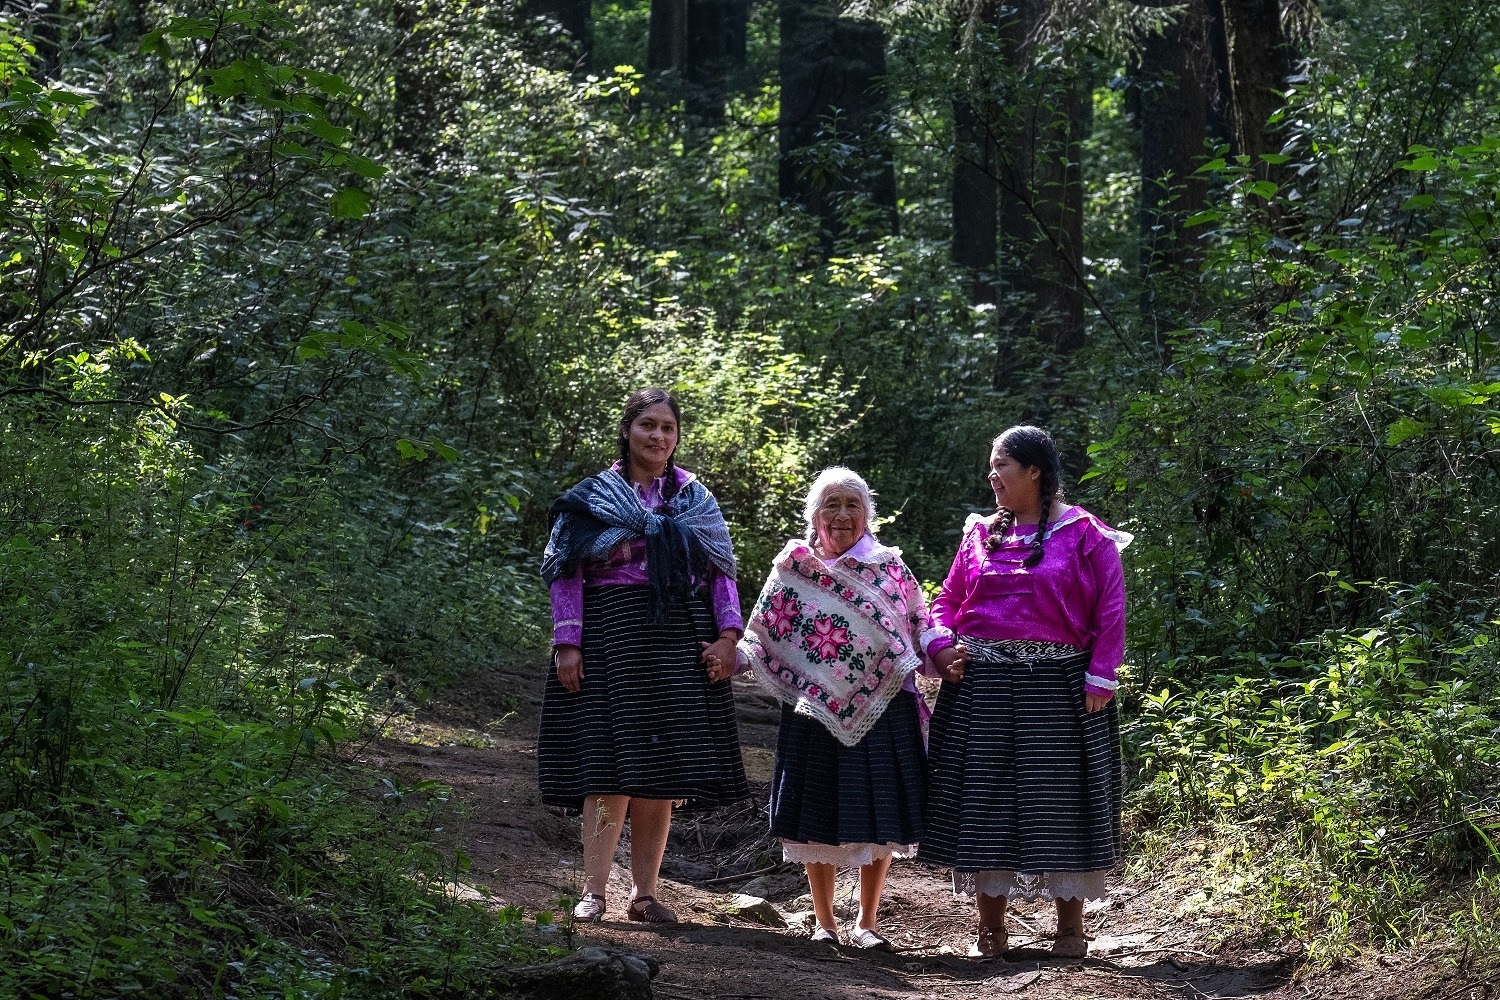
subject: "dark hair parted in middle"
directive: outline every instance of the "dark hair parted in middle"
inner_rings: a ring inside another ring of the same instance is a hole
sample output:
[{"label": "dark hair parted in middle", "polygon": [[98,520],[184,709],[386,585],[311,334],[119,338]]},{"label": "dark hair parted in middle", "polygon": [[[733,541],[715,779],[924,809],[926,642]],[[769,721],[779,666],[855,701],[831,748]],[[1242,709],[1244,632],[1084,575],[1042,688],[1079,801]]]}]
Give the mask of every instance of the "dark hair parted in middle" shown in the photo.
[{"label": "dark hair parted in middle", "polygon": [[[1060,461],[1054,442],[1048,433],[1039,427],[1028,425],[1016,425],[1001,433],[994,441],[992,447],[996,446],[1019,465],[1039,468],[1040,517],[1032,550],[1024,561],[1024,566],[1031,567],[1039,563],[1043,556],[1043,544],[1052,505],[1061,492],[1060,481]],[[985,547],[990,551],[997,550],[1003,537],[1015,524],[1015,513],[1007,508],[1001,507],[997,512],[996,531],[991,531]]]},{"label": "dark hair parted in middle", "polygon": [[[674,397],[667,390],[657,387],[647,387],[636,391],[627,399],[618,429],[618,449],[622,471],[627,481],[631,478],[629,432],[631,425],[648,409],[659,404],[667,405],[677,422],[680,443],[682,418],[680,406]],[[675,447],[667,462],[662,498],[664,503],[671,500],[679,490],[675,473]]]}]

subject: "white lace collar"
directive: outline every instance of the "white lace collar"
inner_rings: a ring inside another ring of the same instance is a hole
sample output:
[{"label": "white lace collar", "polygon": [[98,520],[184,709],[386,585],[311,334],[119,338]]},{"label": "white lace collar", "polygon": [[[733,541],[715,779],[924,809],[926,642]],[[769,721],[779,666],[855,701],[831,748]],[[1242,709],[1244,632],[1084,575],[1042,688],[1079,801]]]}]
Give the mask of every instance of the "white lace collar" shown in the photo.
[{"label": "white lace collar", "polygon": [[872,533],[867,532],[852,547],[834,559],[824,559],[817,555],[811,544],[804,539],[794,539],[789,541],[775,561],[779,564],[799,550],[805,550],[817,557],[827,566],[842,562],[848,565],[869,565],[902,559],[902,551],[898,548],[887,546],[877,540]]},{"label": "white lace collar", "polygon": [[[1134,539],[1134,535],[1130,532],[1110,527],[1079,505],[1075,505],[1070,508],[1056,521],[1048,524],[1044,539],[1050,539],[1058,531],[1080,520],[1086,520],[1093,524],[1103,535],[1114,543],[1119,551],[1123,551]],[[966,522],[965,531],[970,531],[977,523],[987,523],[992,515],[970,514]],[[1013,535],[1015,544],[1029,544],[1035,541],[1037,532],[1033,530],[1028,533]]]}]

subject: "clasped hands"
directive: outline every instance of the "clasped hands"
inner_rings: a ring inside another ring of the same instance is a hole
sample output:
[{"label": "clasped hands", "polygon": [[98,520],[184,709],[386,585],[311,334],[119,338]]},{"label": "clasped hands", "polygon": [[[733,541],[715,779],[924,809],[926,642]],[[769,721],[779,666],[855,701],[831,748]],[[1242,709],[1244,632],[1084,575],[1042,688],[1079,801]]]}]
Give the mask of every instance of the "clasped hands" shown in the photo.
[{"label": "clasped hands", "polygon": [[970,652],[961,643],[947,647],[934,654],[932,658],[943,680],[948,682],[955,683],[962,681],[966,666],[971,658]]},{"label": "clasped hands", "polygon": [[[733,673],[738,633],[728,629],[729,634],[722,634],[712,643],[700,642],[702,660],[709,682],[715,682],[726,679]],[[563,688],[572,693],[580,692],[584,674],[581,647],[566,644],[555,646],[555,652],[558,680]]]},{"label": "clasped hands", "polygon": [[732,675],[736,661],[736,646],[739,635],[731,631],[731,635],[721,634],[717,640],[711,643],[700,642],[701,652],[700,658],[704,664],[708,679],[711,683],[726,679]]},{"label": "clasped hands", "polygon": [[[962,681],[966,666],[971,658],[970,652],[959,643],[937,652],[932,658],[943,679],[948,682],[956,683]],[[1085,708],[1087,713],[1097,712],[1105,708],[1109,700],[1109,696],[1096,694],[1085,690]]]}]

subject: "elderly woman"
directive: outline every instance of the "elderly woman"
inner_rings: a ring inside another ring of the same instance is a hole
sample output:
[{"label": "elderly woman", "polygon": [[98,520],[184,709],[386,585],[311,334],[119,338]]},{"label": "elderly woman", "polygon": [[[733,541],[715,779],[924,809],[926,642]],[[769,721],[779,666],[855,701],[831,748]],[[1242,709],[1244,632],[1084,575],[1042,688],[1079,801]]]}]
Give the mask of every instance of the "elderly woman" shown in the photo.
[{"label": "elderly woman", "polygon": [[1060,957],[1082,957],[1087,951],[1082,912],[1085,900],[1106,897],[1105,873],[1119,860],[1122,787],[1117,710],[1112,698],[1124,650],[1125,600],[1120,552],[1131,539],[1061,498],[1059,458],[1051,438],[1039,428],[1017,425],[998,436],[991,449],[989,479],[999,509],[989,517],[971,516],[933,612],[935,621],[956,633],[957,643],[941,638],[932,654],[945,678],[930,729],[930,798],[923,859],[954,868],[956,889],[972,880],[977,900],[979,930],[973,953],[988,956],[1006,951],[1005,908],[1009,897],[1055,899],[1058,925],[1052,951]]},{"label": "elderly woman", "polygon": [[897,550],[880,544],[870,529],[876,512],[870,488],[856,472],[836,467],[825,470],[815,481],[805,502],[807,537],[790,541],[776,558],[739,648],[761,685],[783,702],[771,797],[771,832],[783,842],[784,859],[805,864],[818,925],[813,941],[838,941],[833,902],[837,866],[860,869],[860,909],[848,942],[859,947],[891,950],[878,931],[878,903],[893,855],[911,855],[922,835],[925,793],[923,738],[912,675],[923,666],[922,650],[946,632],[933,628],[919,586]]},{"label": "elderly woman", "polygon": [[632,921],[675,923],[676,915],[654,897],[674,802],[709,808],[748,797],[728,676],[741,629],[735,562],[727,529],[713,495],[691,474],[674,466],[682,412],[666,391],[650,387],[630,396],[619,424],[619,462],[570,489],[551,507],[551,536],[544,556],[543,575],[550,587],[554,624],[554,659],[545,688],[537,753],[542,802],[582,813],[585,885],[573,916],[595,922],[605,915],[607,879],[624,821],[630,819],[632,895],[625,914]]}]

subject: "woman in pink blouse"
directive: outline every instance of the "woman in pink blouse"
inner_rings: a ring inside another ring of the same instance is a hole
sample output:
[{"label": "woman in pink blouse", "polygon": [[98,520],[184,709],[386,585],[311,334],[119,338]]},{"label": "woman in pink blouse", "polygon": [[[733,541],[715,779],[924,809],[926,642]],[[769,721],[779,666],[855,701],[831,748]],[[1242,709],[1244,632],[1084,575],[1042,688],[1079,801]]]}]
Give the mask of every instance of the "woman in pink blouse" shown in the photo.
[{"label": "woman in pink blouse", "polygon": [[945,677],[929,733],[929,800],[923,858],[954,868],[955,888],[976,895],[979,927],[974,954],[995,956],[1006,951],[1005,907],[1010,896],[1054,899],[1058,910],[1054,954],[1079,958],[1087,952],[1082,913],[1085,900],[1107,897],[1105,874],[1119,861],[1122,782],[1117,711],[1113,698],[1124,650],[1124,586],[1120,555],[1131,538],[1061,498],[1059,458],[1051,438],[1039,428],[1018,425],[998,436],[991,450],[989,479],[998,508],[994,515],[970,517],[949,574],[932,608],[934,621],[957,637],[935,643],[931,653]]},{"label": "woman in pink blouse", "polygon": [[691,474],[674,466],[681,416],[677,402],[662,389],[637,391],[627,402],[619,427],[619,462],[567,491],[555,504],[542,573],[550,588],[554,622],[554,660],[545,688],[538,744],[539,785],[544,803],[583,814],[585,886],[573,916],[595,922],[605,915],[608,874],[625,819],[630,819],[632,893],[626,916],[632,920],[672,924],[676,915],[654,897],[674,802],[707,809],[748,797],[728,679],[742,626],[735,580],[736,566],[727,528],[712,494]]}]

